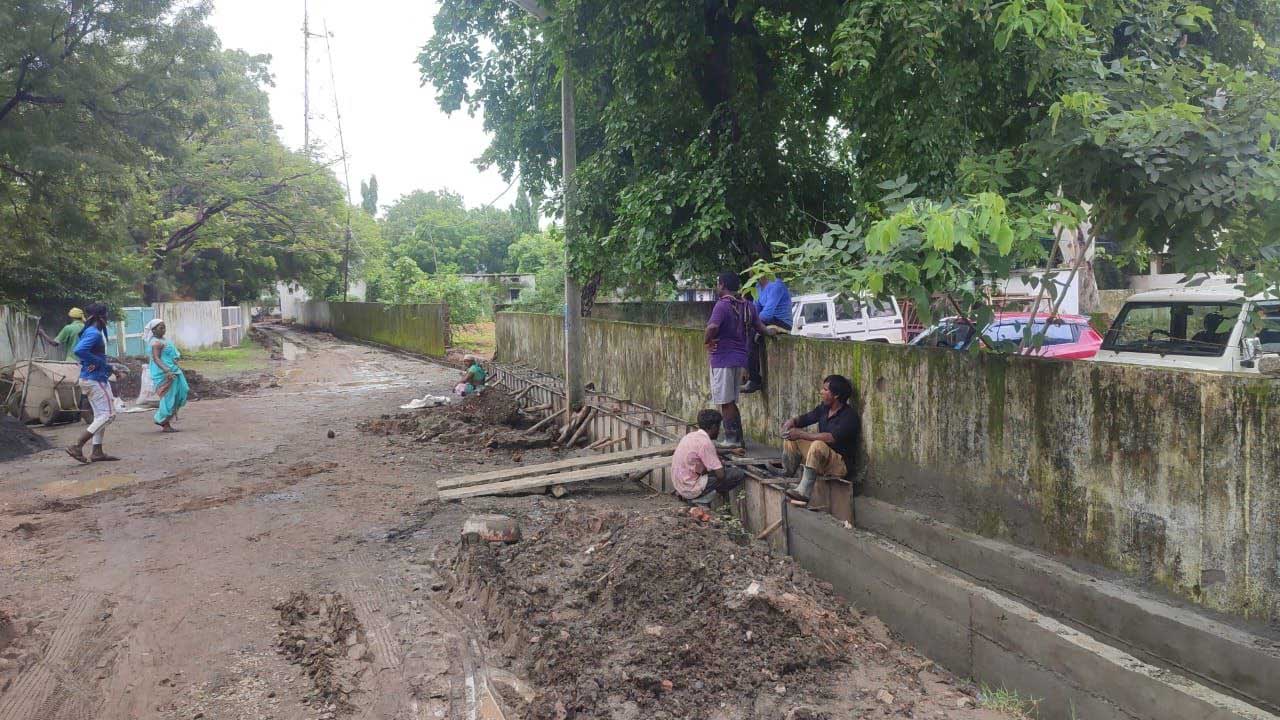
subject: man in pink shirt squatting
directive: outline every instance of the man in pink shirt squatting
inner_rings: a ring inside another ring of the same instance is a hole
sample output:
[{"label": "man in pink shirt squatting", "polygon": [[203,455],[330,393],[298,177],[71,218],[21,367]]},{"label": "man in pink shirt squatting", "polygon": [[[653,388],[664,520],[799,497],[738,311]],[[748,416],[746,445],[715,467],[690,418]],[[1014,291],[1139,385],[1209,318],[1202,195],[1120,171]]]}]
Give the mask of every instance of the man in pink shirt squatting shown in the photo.
[{"label": "man in pink shirt squatting", "polygon": [[696,502],[709,502],[714,492],[728,493],[743,483],[746,474],[739,467],[725,467],[718,455],[714,441],[719,435],[723,418],[720,412],[710,409],[699,412],[697,419],[698,429],[684,436],[674,451],[672,469],[672,479],[677,493],[681,498]]}]

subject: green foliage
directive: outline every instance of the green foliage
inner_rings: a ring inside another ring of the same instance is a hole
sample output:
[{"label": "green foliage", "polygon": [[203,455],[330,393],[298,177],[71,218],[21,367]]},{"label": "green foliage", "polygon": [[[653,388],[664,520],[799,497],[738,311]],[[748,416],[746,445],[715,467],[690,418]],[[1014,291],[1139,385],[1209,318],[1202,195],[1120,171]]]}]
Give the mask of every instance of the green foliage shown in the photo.
[{"label": "green foliage", "polygon": [[102,298],[113,304],[170,297],[220,297],[228,301],[254,299],[278,278],[320,285],[340,258],[338,219],[344,216],[340,189],[329,168],[284,147],[276,136],[263,86],[270,81],[266,58],[223,50],[206,21],[209,4],[156,0],[73,3],[38,0],[0,7],[0,301],[56,306]]},{"label": "green foliage", "polygon": [[479,164],[498,168],[508,177],[519,171],[521,182],[563,216],[560,180],[560,117],[559,66],[567,50],[574,64],[579,158],[577,211],[572,220],[584,240],[572,249],[576,275],[603,273],[649,285],[676,275],[704,275],[770,254],[772,240],[792,241],[822,226],[816,219],[843,213],[853,176],[843,135],[829,125],[837,102],[837,77],[830,67],[827,44],[842,15],[841,3],[817,0],[783,3],[675,3],[652,0],[629,3],[570,0],[556,3],[556,12],[571,19],[571,34],[558,19],[540,25],[507,0],[445,0],[435,20],[435,31],[419,57],[423,79],[436,86],[438,102],[447,112],[483,110],[485,126],[495,137]]},{"label": "green foliage", "polygon": [[564,291],[565,273],[563,232],[556,227],[541,233],[524,235],[511,247],[510,252],[516,271],[523,274],[532,273],[535,277],[535,286],[532,292],[524,291],[515,305],[521,310],[535,312],[562,313],[564,304]]},{"label": "green foliage", "polygon": [[488,207],[471,209],[466,208],[461,196],[448,190],[426,192],[418,190],[403,196],[388,206],[383,224],[383,233],[390,257],[409,257],[428,272],[436,272],[448,265],[456,266],[466,273],[500,272],[507,266],[507,249],[520,233],[516,220],[511,212]]},{"label": "green foliage", "polygon": [[935,296],[946,295],[950,300],[949,310],[989,320],[990,309],[985,307],[985,289],[1014,269],[1041,258],[1041,240],[1051,235],[1056,226],[1075,226],[1084,211],[1060,199],[1045,198],[1043,203],[1024,193],[1007,197],[994,193],[981,193],[945,201],[908,197],[916,186],[901,178],[881,184],[881,190],[889,192],[868,216],[843,225],[832,224],[824,235],[789,248],[780,246],[777,262],[761,262],[752,268],[752,282],[765,273],[800,280],[812,289],[836,289],[879,296],[891,295],[911,299],[926,323],[931,321],[930,307]]},{"label": "green foliage", "polygon": [[444,272],[433,274],[424,273],[410,257],[400,257],[393,262],[383,282],[383,294],[382,301],[400,304],[425,303],[445,303],[449,305],[450,322],[460,324],[469,324],[492,318],[493,302],[492,290],[487,284],[463,281],[455,268],[444,268]]},{"label": "green foliage", "polygon": [[[1168,248],[1180,270],[1215,269],[1227,258],[1267,272],[1280,246],[1263,240],[1279,229],[1280,138],[1279,2],[1010,0],[955,4],[936,0],[834,2],[608,3],[592,0],[562,0],[548,22],[537,22],[506,0],[446,0],[418,63],[445,111],[482,111],[494,141],[479,160],[541,192],[562,192],[558,179],[559,81],[567,56],[573,67],[577,104],[580,198],[572,219],[583,240],[571,249],[575,275],[603,274],[620,284],[648,284],[781,258],[780,272],[813,272],[853,287],[923,297],[936,291],[961,294],[1018,264],[1041,265],[1056,221],[1070,228],[1087,213],[1092,233],[1115,239],[1121,264]],[[914,186],[895,198],[883,199],[885,182]],[[823,236],[831,223],[846,229],[848,237]],[[821,272],[854,261],[854,270]],[[552,194],[550,207],[562,210],[562,197]],[[978,249],[950,236],[962,232]]]},{"label": "green foliage", "polygon": [[369,182],[361,181],[360,191],[361,195],[361,207],[369,216],[373,217],[377,215],[378,205],[378,184],[376,175],[371,175]]}]

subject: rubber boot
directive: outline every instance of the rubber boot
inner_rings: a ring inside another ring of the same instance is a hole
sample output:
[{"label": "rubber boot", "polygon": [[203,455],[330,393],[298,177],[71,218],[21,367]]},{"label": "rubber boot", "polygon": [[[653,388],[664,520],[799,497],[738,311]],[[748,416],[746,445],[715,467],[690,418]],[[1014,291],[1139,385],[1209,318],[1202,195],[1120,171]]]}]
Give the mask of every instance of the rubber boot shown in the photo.
[{"label": "rubber boot", "polygon": [[784,453],[783,462],[783,470],[785,477],[793,478],[799,470],[803,462],[803,458],[800,454]]},{"label": "rubber boot", "polygon": [[806,466],[803,470],[802,478],[800,483],[796,488],[787,490],[786,493],[792,499],[808,502],[817,479],[817,473],[815,469]]}]

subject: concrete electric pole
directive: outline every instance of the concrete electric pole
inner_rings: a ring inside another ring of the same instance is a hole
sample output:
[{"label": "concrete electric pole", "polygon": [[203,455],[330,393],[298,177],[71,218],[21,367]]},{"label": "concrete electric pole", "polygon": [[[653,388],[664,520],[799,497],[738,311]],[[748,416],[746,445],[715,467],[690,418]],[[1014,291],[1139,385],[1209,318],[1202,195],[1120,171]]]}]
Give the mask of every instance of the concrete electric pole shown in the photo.
[{"label": "concrete electric pole", "polygon": [[[573,211],[576,203],[576,189],[573,177],[576,166],[576,144],[574,94],[570,51],[566,48],[562,71],[562,164],[564,189],[565,243],[565,312],[564,323],[565,345],[565,382],[566,398],[570,407],[580,405],[585,399],[582,377],[582,333],[581,288],[570,270],[570,248],[577,235]],[[535,0],[511,0],[539,20],[546,20],[550,14]]]}]

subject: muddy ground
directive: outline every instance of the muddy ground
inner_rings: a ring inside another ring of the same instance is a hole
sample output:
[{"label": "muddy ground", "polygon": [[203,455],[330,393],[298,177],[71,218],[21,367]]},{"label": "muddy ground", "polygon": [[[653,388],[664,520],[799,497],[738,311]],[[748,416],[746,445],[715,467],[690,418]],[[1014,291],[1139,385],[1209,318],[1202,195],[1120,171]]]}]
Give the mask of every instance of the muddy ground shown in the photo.
[{"label": "muddy ground", "polygon": [[[229,398],[203,400],[184,409],[177,435],[159,435],[146,414],[120,416],[107,430],[107,448],[123,460],[78,467],[56,448],[0,465],[0,699],[0,719],[487,718],[486,691],[499,697],[509,718],[626,718],[1009,717],[974,707],[974,691],[900,645],[878,622],[846,606],[784,559],[770,557],[727,522],[697,523],[679,504],[631,484],[606,481],[576,488],[566,500],[539,495],[439,503],[436,479],[558,457],[554,449],[486,447],[485,433],[522,435],[521,420],[493,425],[493,412],[463,421],[460,410],[419,413],[410,432],[382,431],[361,423],[399,421],[397,406],[423,394],[447,395],[457,371],[386,352],[282,328],[270,382]],[[521,522],[525,537],[515,545],[460,545],[459,528],[474,513],[503,513]],[[60,446],[80,427],[38,431]],[[419,437],[441,423],[456,441]],[[457,436],[473,422],[475,442]]]}]

